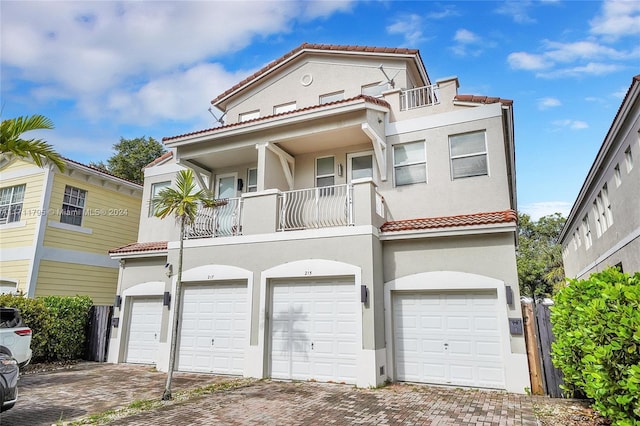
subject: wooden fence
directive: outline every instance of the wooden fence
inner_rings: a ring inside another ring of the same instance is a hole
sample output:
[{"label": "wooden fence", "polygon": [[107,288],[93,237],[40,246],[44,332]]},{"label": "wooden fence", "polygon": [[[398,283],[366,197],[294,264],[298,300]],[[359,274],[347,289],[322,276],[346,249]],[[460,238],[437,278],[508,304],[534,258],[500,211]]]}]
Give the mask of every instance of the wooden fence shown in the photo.
[{"label": "wooden fence", "polygon": [[106,362],[106,360],[111,327],[110,327],[113,310],[113,306],[92,306],[89,315],[90,315],[87,330],[87,344],[85,358],[90,361]]},{"label": "wooden fence", "polygon": [[562,391],[559,385],[563,384],[561,371],[554,366],[551,359],[551,345],[554,340],[550,319],[550,310],[549,306],[539,303],[526,303],[521,303],[525,328],[525,338],[530,371],[531,385],[532,383],[531,393],[538,395],[547,395],[557,398],[562,397]]}]

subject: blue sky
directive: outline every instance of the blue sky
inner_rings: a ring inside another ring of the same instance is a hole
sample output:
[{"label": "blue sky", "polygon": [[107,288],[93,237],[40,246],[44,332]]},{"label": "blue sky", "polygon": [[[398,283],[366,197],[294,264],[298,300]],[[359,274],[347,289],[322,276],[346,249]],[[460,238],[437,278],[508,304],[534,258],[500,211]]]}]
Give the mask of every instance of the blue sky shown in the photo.
[{"label": "blue sky", "polygon": [[149,136],[157,139],[211,127],[215,124],[208,110],[212,98],[266,64],[305,42],[335,44],[418,48],[432,81],[454,75],[460,79],[460,94],[495,96],[514,100],[519,210],[536,218],[558,211],[566,216],[634,76],[640,73],[640,1],[459,1],[288,1],[228,2],[10,1],[0,0],[1,118],[43,113],[55,122],[55,130],[33,135],[45,138],[64,156],[85,163],[107,159],[113,154],[112,146],[122,138]]}]

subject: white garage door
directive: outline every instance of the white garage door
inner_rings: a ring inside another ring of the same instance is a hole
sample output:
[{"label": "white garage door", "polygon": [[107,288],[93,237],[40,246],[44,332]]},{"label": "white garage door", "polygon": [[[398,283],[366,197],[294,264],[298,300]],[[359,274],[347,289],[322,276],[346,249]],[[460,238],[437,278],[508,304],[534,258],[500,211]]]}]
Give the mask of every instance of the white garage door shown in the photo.
[{"label": "white garage door", "polygon": [[278,281],[271,284],[272,309],[271,320],[271,377],[282,379],[330,381],[349,383],[356,383],[356,351],[359,344],[356,326],[356,315],[360,315],[360,307],[355,298],[354,282],[335,280],[300,280],[295,282],[289,281]]},{"label": "white garage door", "polygon": [[425,292],[423,293],[396,293],[393,298],[394,343],[395,353],[396,376],[399,381],[405,381],[496,388],[505,388],[500,335],[497,314],[498,306],[495,292]]},{"label": "white garage door", "polygon": [[184,286],[182,316],[178,358],[178,371],[207,372],[222,374],[242,375],[244,370],[244,355],[248,340],[248,331],[249,313],[247,307],[247,283],[220,283],[214,284],[193,285],[189,284]]},{"label": "white garage door", "polygon": [[129,332],[125,362],[130,363],[156,364],[157,358],[162,312],[162,298],[154,297],[156,298],[132,298],[129,325]]}]

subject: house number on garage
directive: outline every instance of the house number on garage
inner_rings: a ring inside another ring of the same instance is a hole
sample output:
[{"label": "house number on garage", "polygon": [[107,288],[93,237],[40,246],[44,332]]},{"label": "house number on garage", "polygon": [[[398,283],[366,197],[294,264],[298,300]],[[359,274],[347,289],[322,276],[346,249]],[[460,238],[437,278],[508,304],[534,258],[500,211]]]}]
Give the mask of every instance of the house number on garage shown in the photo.
[{"label": "house number on garage", "polygon": [[210,280],[215,278],[215,275],[213,274],[209,275],[207,275],[207,279]]},{"label": "house number on garage", "polygon": [[305,270],[304,272],[304,276],[308,276],[312,275],[312,271],[310,270]]}]

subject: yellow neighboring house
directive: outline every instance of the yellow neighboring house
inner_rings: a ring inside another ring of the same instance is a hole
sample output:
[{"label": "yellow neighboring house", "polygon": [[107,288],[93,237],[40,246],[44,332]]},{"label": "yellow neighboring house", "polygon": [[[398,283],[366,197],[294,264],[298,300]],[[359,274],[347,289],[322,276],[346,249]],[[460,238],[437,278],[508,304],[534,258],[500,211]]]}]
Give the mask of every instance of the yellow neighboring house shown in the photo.
[{"label": "yellow neighboring house", "polygon": [[116,293],[119,263],[108,256],[108,250],[137,240],[143,186],[65,158],[66,167],[64,173],[53,167],[38,167],[30,161],[13,158],[0,164],[0,293],[22,292],[30,297],[53,295],[89,295],[96,305],[112,304]]}]

